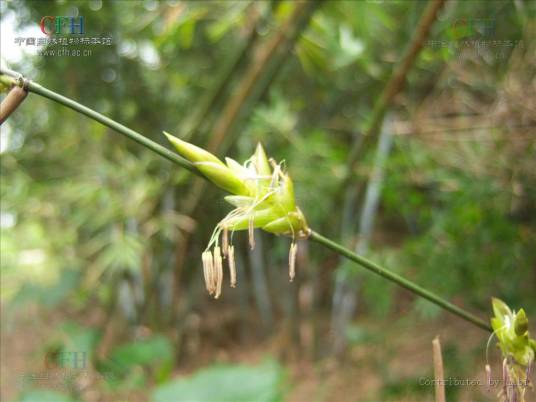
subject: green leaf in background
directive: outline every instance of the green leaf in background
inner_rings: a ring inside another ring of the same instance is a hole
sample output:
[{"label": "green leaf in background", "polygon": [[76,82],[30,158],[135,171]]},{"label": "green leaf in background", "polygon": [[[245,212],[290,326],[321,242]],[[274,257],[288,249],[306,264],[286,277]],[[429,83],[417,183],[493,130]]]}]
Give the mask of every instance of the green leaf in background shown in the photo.
[{"label": "green leaf in background", "polygon": [[74,322],[66,322],[62,327],[62,332],[65,333],[66,338],[65,342],[65,346],[74,349],[82,351],[83,350],[92,350],[96,343],[99,331],[97,329],[84,326],[78,324]]},{"label": "green leaf in background", "polygon": [[48,307],[55,307],[65,299],[79,284],[80,272],[66,268],[62,273],[57,283],[56,283],[51,286],[45,286],[29,283],[24,283],[12,301],[13,305],[22,306],[29,302],[35,302]]},{"label": "green leaf in background", "polygon": [[18,402],[77,402],[77,401],[64,394],[58,392],[46,390],[33,390],[25,393],[16,401]]},{"label": "green leaf in background", "polygon": [[187,378],[172,381],[157,387],[153,393],[152,402],[249,402],[253,401],[260,402],[277,402],[283,400],[283,369],[276,362],[268,361],[258,366],[232,365],[219,365],[204,369]]},{"label": "green leaf in background", "polygon": [[58,347],[59,354],[56,363],[61,367],[67,369],[89,369],[92,359],[93,351],[99,338],[100,331],[94,328],[84,326],[72,321],[67,321],[60,326],[55,336],[51,337],[45,347],[44,353],[48,354],[52,353]]},{"label": "green leaf in background", "polygon": [[317,41],[304,35],[300,40],[296,51],[299,59],[305,71],[310,75],[314,75],[317,71],[321,71],[325,69],[328,63],[327,57],[324,49],[321,44]]},{"label": "green leaf in background", "polygon": [[172,346],[168,338],[158,335],[147,339],[134,341],[120,346],[113,351],[109,360],[104,363],[104,369],[111,372],[118,377],[123,377],[131,373],[135,368],[140,366],[154,370],[157,382],[168,378],[171,368],[174,354]]},{"label": "green leaf in background", "polygon": [[122,232],[115,231],[113,236],[111,236],[110,242],[99,257],[99,263],[108,269],[112,272],[123,269],[135,271],[139,268],[139,263],[143,250],[143,244],[139,236]]}]

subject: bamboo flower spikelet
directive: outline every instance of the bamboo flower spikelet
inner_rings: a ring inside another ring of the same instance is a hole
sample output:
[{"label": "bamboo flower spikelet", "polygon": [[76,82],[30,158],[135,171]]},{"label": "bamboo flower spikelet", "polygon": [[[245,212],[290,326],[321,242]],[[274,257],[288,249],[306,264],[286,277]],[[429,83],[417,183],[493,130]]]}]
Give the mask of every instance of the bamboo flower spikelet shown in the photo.
[{"label": "bamboo flower spikelet", "polygon": [[247,230],[250,249],[255,247],[254,229],[259,228],[273,234],[289,236],[292,240],[289,253],[289,280],[293,280],[295,273],[295,262],[297,251],[296,240],[308,237],[311,232],[301,211],[296,205],[292,180],[283,170],[282,164],[268,159],[261,144],[257,145],[255,152],[243,165],[230,158],[225,158],[225,163],[212,154],[203,149],[164,132],[179,154],[190,161],[212,183],[232,194],[223,198],[235,208],[218,223],[202,256],[203,269],[207,291],[216,298],[220,296],[223,277],[223,258],[227,259],[229,270],[231,287],[236,286],[236,273],[232,240],[234,231]]},{"label": "bamboo flower spikelet", "polygon": [[[530,337],[528,326],[528,320],[524,310],[513,311],[501,300],[494,298],[492,301],[494,316],[491,320],[491,324],[494,331],[492,335],[496,336],[498,340],[498,345],[502,353],[503,360],[502,369],[502,382],[503,386],[500,395],[505,402],[524,402],[526,389],[531,386],[530,381],[530,376],[535,359],[536,351],[536,341]],[[485,371],[490,372],[489,364]]]}]

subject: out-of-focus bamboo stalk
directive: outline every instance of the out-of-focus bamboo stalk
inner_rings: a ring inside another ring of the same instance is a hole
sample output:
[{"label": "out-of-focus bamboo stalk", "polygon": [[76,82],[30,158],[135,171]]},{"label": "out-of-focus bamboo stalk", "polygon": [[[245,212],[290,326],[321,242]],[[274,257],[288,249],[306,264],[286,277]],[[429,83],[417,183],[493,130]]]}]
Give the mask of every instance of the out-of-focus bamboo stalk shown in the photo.
[{"label": "out-of-focus bamboo stalk", "polygon": [[445,390],[444,377],[444,372],[442,354],[440,341],[438,336],[432,341],[433,347],[433,360],[434,364],[435,384],[435,398],[436,402],[446,402]]},{"label": "out-of-focus bamboo stalk", "polygon": [[342,186],[343,190],[351,179],[353,171],[365,144],[370,144],[379,134],[387,108],[391,105],[396,95],[402,91],[405,85],[407,75],[411,69],[419,54],[422,49],[440,10],[443,6],[446,0],[430,0],[419,21],[408,47],[393,71],[390,78],[375,104],[369,124],[363,136],[363,141],[355,141],[349,154],[346,173]]},{"label": "out-of-focus bamboo stalk", "polygon": [[241,66],[246,60],[258,38],[258,25],[262,20],[266,18],[265,15],[261,14],[257,8],[258,4],[254,3],[251,5],[255,8],[251,12],[250,21],[249,21],[245,40],[242,46],[237,53],[237,54],[225,68],[223,72],[217,79],[214,88],[201,100],[201,104],[196,106],[193,117],[186,123],[184,139],[188,139],[193,135],[198,135],[202,125],[206,123],[207,118],[220,102],[225,92],[231,83],[233,77]]},{"label": "out-of-focus bamboo stalk", "polygon": [[[354,209],[353,205],[357,199],[358,191],[352,179],[355,166],[360,157],[365,151],[365,146],[372,145],[380,133],[388,107],[392,104],[394,98],[404,87],[407,75],[418,56],[428,36],[440,10],[444,6],[445,0],[430,0],[419,21],[408,46],[400,60],[394,68],[389,80],[375,103],[367,129],[354,140],[349,155],[344,176],[342,181],[341,190],[344,194],[341,221],[341,234],[344,242],[351,237],[351,232],[354,222],[352,218]],[[336,283],[333,306],[332,328],[340,328],[335,334],[334,350],[340,353],[343,349],[344,327],[355,309],[357,301],[356,289],[352,287],[351,278],[347,279],[339,277],[345,273],[340,273]]]},{"label": "out-of-focus bamboo stalk", "polygon": [[[392,144],[392,125],[387,120],[384,124],[380,135],[376,152],[374,165],[367,185],[366,192],[360,214],[359,221],[358,241],[354,249],[359,254],[367,254],[373,231],[374,223],[378,208],[383,182],[385,166]],[[332,316],[332,329],[334,336],[333,349],[335,353],[340,355],[346,347],[346,328],[357,308],[359,286],[358,278],[341,270],[337,270]],[[349,234],[352,225],[347,224],[344,233]]]},{"label": "out-of-focus bamboo stalk", "polygon": [[251,268],[251,276],[253,284],[253,295],[256,301],[261,323],[265,333],[269,333],[273,323],[273,309],[269,294],[266,277],[266,268],[263,253],[263,243],[262,234],[257,233],[256,238],[256,244],[254,249],[248,251]]}]

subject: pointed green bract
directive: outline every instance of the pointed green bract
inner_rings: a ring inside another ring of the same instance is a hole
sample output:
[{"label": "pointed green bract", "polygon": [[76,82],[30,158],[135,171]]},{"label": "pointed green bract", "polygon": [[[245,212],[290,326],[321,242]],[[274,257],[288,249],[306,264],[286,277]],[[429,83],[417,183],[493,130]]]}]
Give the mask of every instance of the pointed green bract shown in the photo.
[{"label": "pointed green bract", "polygon": [[224,198],[227,202],[233,206],[238,207],[247,207],[253,204],[255,200],[255,198],[254,197],[246,196],[225,196]]},{"label": "pointed green bract", "polygon": [[163,132],[176,149],[180,155],[192,162],[212,162],[224,165],[222,161],[215,156],[209,152],[201,148],[180,139],[164,131]]},{"label": "pointed green bract", "polygon": [[290,211],[296,209],[294,192],[293,185],[292,181],[289,176],[284,176],[281,183],[280,188],[276,195],[276,198],[283,208]]},{"label": "pointed green bract", "polygon": [[304,218],[300,211],[296,212],[290,212],[285,216],[272,221],[261,228],[264,230],[272,233],[279,234],[284,234],[295,237],[301,237],[305,234],[297,233],[293,233],[294,228],[301,227],[304,225]]},{"label": "pointed green bract", "polygon": [[232,231],[247,230],[249,227],[251,221],[254,228],[262,228],[263,226],[277,218],[277,216],[271,208],[261,210],[255,210],[247,214],[242,215],[238,216],[225,220],[225,227]]},{"label": "pointed green bract", "polygon": [[240,164],[232,158],[226,157],[225,160],[228,167],[236,174],[243,179],[244,179],[250,175],[250,173],[248,169]]},{"label": "pointed green bract", "polygon": [[492,298],[492,306],[495,317],[500,317],[511,316],[512,312],[508,306],[501,300],[497,298]]},{"label": "pointed green bract", "polygon": [[514,323],[514,328],[516,335],[521,336],[523,336],[528,330],[528,319],[524,310],[520,309],[516,315]]},{"label": "pointed green bract", "polygon": [[254,153],[253,158],[258,174],[264,176],[271,176],[271,170],[269,162],[263,147],[259,142]]}]

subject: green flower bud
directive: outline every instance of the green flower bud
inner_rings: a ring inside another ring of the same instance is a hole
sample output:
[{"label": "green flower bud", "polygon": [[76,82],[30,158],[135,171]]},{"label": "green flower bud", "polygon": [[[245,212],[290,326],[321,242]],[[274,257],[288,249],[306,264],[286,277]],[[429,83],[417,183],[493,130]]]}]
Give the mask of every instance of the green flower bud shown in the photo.
[{"label": "green flower bud", "polygon": [[[274,234],[291,236],[293,240],[289,255],[289,279],[294,279],[297,250],[296,239],[309,237],[310,232],[303,214],[296,205],[292,180],[282,170],[282,165],[268,159],[261,144],[257,145],[255,153],[242,165],[230,158],[225,158],[225,164],[212,154],[196,146],[164,133],[182,156],[191,161],[198,170],[212,182],[232,194],[224,199],[236,208],[218,223],[207,248],[202,255],[207,290],[216,297],[220,295],[222,265],[220,251],[223,252],[223,258],[228,258],[232,287],[236,282],[236,278],[233,279],[234,265],[234,249],[229,240],[228,231],[248,230],[250,248],[255,246],[254,229],[259,228]],[[222,237],[222,250],[219,245],[220,233]],[[208,250],[215,245],[213,254]],[[215,272],[217,273],[217,281],[214,280]]]},{"label": "green flower bud", "polygon": [[507,316],[512,316],[512,313],[509,307],[501,300],[497,298],[492,298],[492,306],[495,317],[501,319]]},{"label": "green flower bud", "polygon": [[524,310],[520,309],[517,313],[513,312],[505,303],[495,297],[492,301],[493,310],[495,315],[491,320],[491,324],[498,341],[499,346],[505,358],[512,357],[519,366],[527,367],[534,361],[535,355],[535,341],[529,337],[528,324],[528,319]]},{"label": "green flower bud", "polygon": [[209,152],[203,149],[164,132],[169,141],[170,141],[181,155],[193,163],[196,168],[215,184],[221,188],[231,193],[249,195],[249,190],[241,178],[231,169],[215,156]]},{"label": "green flower bud", "polygon": [[8,92],[11,88],[11,83],[8,78],[2,75],[1,77],[0,75],[0,93]]},{"label": "green flower bud", "polygon": [[229,192],[235,194],[248,194],[249,190],[241,179],[233,173],[234,172],[225,165],[212,162],[194,162],[195,167],[216,185]]}]

